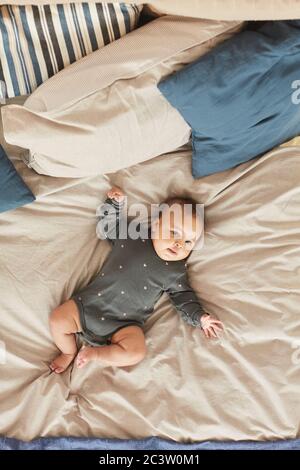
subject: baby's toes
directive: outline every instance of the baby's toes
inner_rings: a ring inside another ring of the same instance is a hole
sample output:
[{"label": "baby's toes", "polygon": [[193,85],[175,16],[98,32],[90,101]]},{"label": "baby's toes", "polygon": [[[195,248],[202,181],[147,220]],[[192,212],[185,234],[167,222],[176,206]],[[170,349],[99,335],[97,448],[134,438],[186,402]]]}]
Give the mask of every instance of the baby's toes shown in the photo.
[{"label": "baby's toes", "polygon": [[58,372],[61,368],[60,366],[55,363],[55,361],[54,361],[49,365],[51,366],[49,366],[52,371],[54,372]]},{"label": "baby's toes", "polygon": [[78,353],[77,359],[76,363],[78,368],[82,368],[84,366],[94,358],[93,350],[94,349],[90,347],[86,347]]},{"label": "baby's toes", "polygon": [[83,360],[79,360],[77,363],[77,367],[79,368],[82,368],[86,365],[88,361],[84,359],[81,359]]},{"label": "baby's toes", "polygon": [[84,366],[87,362],[87,359],[85,354],[84,351],[81,351],[78,355],[77,357],[76,364],[78,368],[80,368]]}]

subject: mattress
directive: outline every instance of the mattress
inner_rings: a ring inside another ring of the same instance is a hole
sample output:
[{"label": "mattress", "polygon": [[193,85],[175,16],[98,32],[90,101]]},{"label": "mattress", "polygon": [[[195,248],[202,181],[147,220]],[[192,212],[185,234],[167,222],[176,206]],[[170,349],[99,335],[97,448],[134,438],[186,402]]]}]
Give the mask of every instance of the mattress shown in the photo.
[{"label": "mattress", "polygon": [[[208,440],[267,440],[299,437],[300,293],[299,283],[300,237],[299,215],[300,199],[300,147],[288,145],[228,171],[196,180],[190,175],[191,149],[188,145],[176,151],[108,175],[73,179],[42,176],[27,168],[20,158],[21,149],[9,146],[5,148],[20,174],[37,197],[36,203],[0,215],[0,323],[2,354],[0,385],[0,434],[24,440],[54,436],[94,437],[127,439],[154,436],[184,442]],[[203,249],[192,254],[188,267],[192,284],[207,311],[218,316],[226,326],[222,340],[207,342],[199,330],[186,325],[174,310],[167,297],[162,297],[145,327],[147,350],[146,359],[136,366],[121,368],[106,367],[93,363],[82,369],[71,368],[60,377],[50,372],[48,364],[58,354],[49,333],[48,318],[51,310],[89,282],[101,267],[109,253],[108,242],[98,240],[95,235],[96,209],[112,184],[120,185],[129,197],[129,202],[156,203],[187,188],[192,197],[205,204],[205,243]]]}]

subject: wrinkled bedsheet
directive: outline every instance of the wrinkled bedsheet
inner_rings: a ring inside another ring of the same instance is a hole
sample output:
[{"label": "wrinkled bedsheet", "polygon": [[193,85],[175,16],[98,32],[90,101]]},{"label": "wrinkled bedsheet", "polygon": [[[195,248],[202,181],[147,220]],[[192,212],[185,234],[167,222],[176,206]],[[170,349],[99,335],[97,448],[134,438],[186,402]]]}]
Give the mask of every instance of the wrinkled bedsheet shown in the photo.
[{"label": "wrinkled bedsheet", "polygon": [[[37,196],[37,202],[12,212],[0,214],[0,338],[2,342],[0,388],[0,434],[25,440],[43,436],[76,436],[129,439],[153,436],[180,441],[195,441],[215,439],[252,440],[294,438],[299,436],[300,356],[300,223],[300,147],[287,146],[231,170],[194,181],[191,175],[191,148],[187,146],[175,152],[109,175],[76,179],[68,179],[40,176],[25,166],[19,157],[21,150],[13,147],[6,148],[21,175]],[[105,367],[94,363],[81,370],[70,369],[60,376],[50,373],[48,363],[58,353],[49,334],[48,317],[51,310],[70,297],[74,290],[87,284],[97,272],[109,254],[108,242],[98,240],[95,235],[96,209],[112,184],[120,185],[129,197],[129,202],[156,203],[187,188],[192,197],[205,204],[205,242],[202,250],[193,253],[189,261],[190,279],[206,310],[216,315],[225,323],[226,330],[222,340],[207,342],[198,329],[194,329],[183,322],[166,297],[162,297],[145,328],[148,352],[145,360],[136,366],[121,368]]]}]

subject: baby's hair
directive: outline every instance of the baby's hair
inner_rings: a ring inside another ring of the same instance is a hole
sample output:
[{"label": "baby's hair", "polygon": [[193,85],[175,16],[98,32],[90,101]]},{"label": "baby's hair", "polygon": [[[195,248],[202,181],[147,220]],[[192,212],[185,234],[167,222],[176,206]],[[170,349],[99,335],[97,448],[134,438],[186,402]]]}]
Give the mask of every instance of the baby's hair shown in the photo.
[{"label": "baby's hair", "polygon": [[194,216],[198,216],[202,220],[202,216],[200,212],[197,208],[197,204],[200,204],[195,201],[195,200],[191,198],[179,197],[171,197],[162,202],[161,205],[167,205],[170,207],[175,204],[177,204],[184,208],[185,205],[190,205],[192,212],[190,213]]}]

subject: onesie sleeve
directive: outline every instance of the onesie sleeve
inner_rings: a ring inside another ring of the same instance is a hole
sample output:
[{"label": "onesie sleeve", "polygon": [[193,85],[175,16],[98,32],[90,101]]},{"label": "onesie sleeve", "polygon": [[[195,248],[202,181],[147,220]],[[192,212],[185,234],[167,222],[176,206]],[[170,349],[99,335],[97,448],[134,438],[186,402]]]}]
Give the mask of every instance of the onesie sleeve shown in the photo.
[{"label": "onesie sleeve", "polygon": [[119,202],[114,199],[107,198],[103,204],[99,207],[97,211],[97,215],[99,219],[97,224],[96,231],[98,238],[105,239],[109,240],[112,244],[120,237],[120,229],[125,201]]},{"label": "onesie sleeve", "polygon": [[166,291],[175,307],[179,312],[183,320],[189,324],[195,327],[201,327],[201,317],[205,313],[194,290],[190,285],[185,271],[184,270],[169,287]]}]

